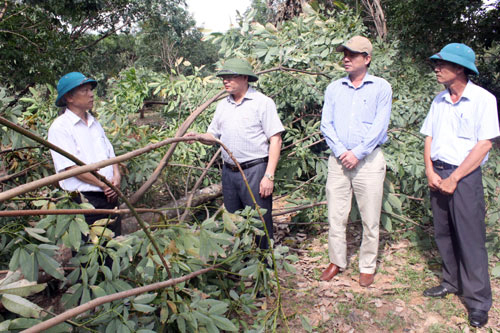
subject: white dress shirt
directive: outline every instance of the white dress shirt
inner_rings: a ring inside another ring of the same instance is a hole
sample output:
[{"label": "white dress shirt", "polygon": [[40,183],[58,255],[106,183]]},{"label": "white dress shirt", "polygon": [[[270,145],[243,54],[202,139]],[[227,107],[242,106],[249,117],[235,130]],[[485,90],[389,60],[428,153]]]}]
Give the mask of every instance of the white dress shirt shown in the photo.
[{"label": "white dress shirt", "polygon": [[[450,92],[446,90],[437,95],[433,101],[429,112],[421,129],[421,133],[432,138],[431,149],[431,161],[440,160],[447,163],[458,166],[463,162],[477,142],[481,140],[492,139],[500,135],[497,111],[496,98],[486,90],[469,81],[466,86],[459,100],[455,104],[451,100]],[[487,154],[481,164],[484,164],[488,158]]]},{"label": "white dress shirt", "polygon": [[[57,118],[52,124],[49,129],[48,136],[48,141],[78,158],[86,164],[90,164],[111,158],[115,156],[113,148],[110,142],[106,136],[102,127],[98,122],[91,114],[87,113],[87,125],[83,120],[67,108],[65,113]],[[102,188],[83,182],[76,177],[72,177],[59,182],[62,189],[69,191],[78,191],[83,192],[87,191],[102,192]],[[72,161],[61,155],[51,150],[51,153],[56,171],[58,173],[76,164]],[[107,166],[97,172],[111,181],[113,174],[113,166]]]}]

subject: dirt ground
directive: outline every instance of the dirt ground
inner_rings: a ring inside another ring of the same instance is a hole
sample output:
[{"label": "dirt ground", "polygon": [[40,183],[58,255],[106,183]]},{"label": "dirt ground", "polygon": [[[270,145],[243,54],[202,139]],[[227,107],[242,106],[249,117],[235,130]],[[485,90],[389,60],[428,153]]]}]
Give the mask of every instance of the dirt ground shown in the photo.
[{"label": "dirt ground", "polygon": [[[405,239],[392,240],[386,235],[381,238],[378,267],[374,283],[368,288],[360,287],[358,281],[359,275],[357,259],[361,233],[360,227],[351,225],[348,234],[348,250],[350,261],[348,269],[327,282],[320,281],[319,277],[328,264],[327,228],[319,235],[309,238],[301,243],[300,249],[294,249],[300,260],[295,264],[296,274],[280,272],[280,279],[283,290],[283,309],[289,320],[281,324],[280,331],[299,332],[487,332],[500,332],[500,279],[491,279],[494,303],[489,313],[489,323],[483,328],[476,330],[468,325],[466,308],[458,296],[450,295],[441,299],[433,299],[422,296],[423,289],[439,284],[440,280],[439,254],[427,240],[426,246],[419,242],[411,242]],[[490,262],[491,268],[496,263]]]}]

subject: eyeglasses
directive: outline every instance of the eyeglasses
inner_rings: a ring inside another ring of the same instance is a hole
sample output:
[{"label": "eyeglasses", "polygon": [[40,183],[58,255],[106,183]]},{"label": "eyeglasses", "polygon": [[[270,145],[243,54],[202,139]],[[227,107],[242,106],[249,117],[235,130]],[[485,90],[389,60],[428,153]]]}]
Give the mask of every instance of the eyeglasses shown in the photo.
[{"label": "eyeglasses", "polygon": [[233,74],[229,75],[224,75],[220,76],[220,79],[223,80],[232,80],[236,78],[242,76],[237,74],[236,74]]}]

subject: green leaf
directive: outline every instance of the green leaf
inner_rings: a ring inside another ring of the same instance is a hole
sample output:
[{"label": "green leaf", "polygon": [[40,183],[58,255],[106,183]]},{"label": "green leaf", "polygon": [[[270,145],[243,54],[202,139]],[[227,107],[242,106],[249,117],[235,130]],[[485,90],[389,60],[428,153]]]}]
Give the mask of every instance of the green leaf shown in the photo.
[{"label": "green leaf", "polygon": [[20,251],[21,253],[22,248],[18,247],[14,252],[11,259],[9,263],[9,270],[11,271],[15,271],[19,267],[20,259],[19,261],[20,255]]},{"label": "green leaf", "polygon": [[42,321],[37,319],[23,318],[16,318],[18,319],[11,320],[9,327],[10,330],[17,330],[30,328],[42,322]]},{"label": "green leaf", "polygon": [[69,226],[68,234],[69,238],[69,241],[72,247],[77,251],[79,251],[81,243],[81,232],[79,227],[77,223],[73,221]]},{"label": "green leaf", "polygon": [[113,274],[111,270],[106,266],[105,267],[104,265],[100,267],[100,269],[103,273],[104,274],[106,279],[109,281],[113,280]]},{"label": "green leaf", "polygon": [[31,282],[25,279],[24,279],[5,285],[0,285],[0,294],[11,294],[23,297],[29,296],[40,292],[46,288],[47,284],[45,283],[41,284],[37,284],[35,281]]},{"label": "green leaf", "polygon": [[60,238],[62,235],[68,228],[74,216],[70,215],[58,215],[57,218],[56,228],[55,235],[56,238]]},{"label": "green leaf", "polygon": [[153,302],[157,295],[157,293],[153,293],[155,294],[143,294],[138,296],[134,298],[133,303],[140,304],[145,304]]},{"label": "green leaf", "polygon": [[495,278],[500,277],[500,264],[498,264],[492,269],[492,273],[491,273]]},{"label": "green leaf", "polygon": [[302,315],[300,315],[301,323],[303,328],[308,332],[312,332],[312,328],[313,329],[310,323],[308,318]]},{"label": "green leaf", "polygon": [[26,278],[31,281],[36,281],[38,277],[38,262],[36,261],[34,253],[28,253],[25,249],[21,249],[19,259],[21,270]]},{"label": "green leaf", "polygon": [[133,308],[136,310],[140,312],[149,313],[154,311],[157,309],[154,307],[149,305],[143,304],[132,303]]},{"label": "green leaf", "polygon": [[11,322],[11,320],[5,320],[1,322],[0,323],[0,332],[8,332],[9,326]]},{"label": "green leaf", "polygon": [[210,316],[210,317],[214,322],[215,325],[219,328],[223,330],[228,331],[234,332],[238,331],[238,330],[234,324],[228,319],[224,317],[213,315]]},{"label": "green leaf", "polygon": [[65,279],[63,274],[58,270],[60,268],[60,264],[51,257],[50,257],[46,254],[40,251],[36,254],[36,255],[38,262],[39,263],[41,268],[48,274],[59,280],[63,280]]},{"label": "green leaf", "polygon": [[392,230],[392,221],[389,215],[388,214],[382,213],[381,216],[381,223],[384,228],[389,232],[393,231]]},{"label": "green leaf", "polygon": [[26,227],[25,230],[30,236],[42,242],[49,242],[51,241],[47,238],[40,235],[40,234],[45,233],[45,230],[37,228],[30,228]]},{"label": "green leaf", "polygon": [[41,313],[43,309],[37,305],[29,301],[22,297],[15,295],[7,294],[3,294],[1,301],[5,308],[12,312],[20,315],[26,317],[39,318]]}]

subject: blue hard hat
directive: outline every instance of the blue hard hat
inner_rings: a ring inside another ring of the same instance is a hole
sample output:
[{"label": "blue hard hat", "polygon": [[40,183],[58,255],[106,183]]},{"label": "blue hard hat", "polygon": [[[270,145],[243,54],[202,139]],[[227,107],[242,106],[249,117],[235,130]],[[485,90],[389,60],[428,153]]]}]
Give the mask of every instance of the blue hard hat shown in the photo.
[{"label": "blue hard hat", "polygon": [[430,57],[431,60],[438,60],[438,59],[446,61],[457,64],[463,67],[468,69],[477,74],[479,74],[478,70],[475,65],[475,54],[473,50],[465,44],[459,43],[450,43],[441,49],[440,53],[437,53]]},{"label": "blue hard hat", "polygon": [[92,83],[92,90],[96,87],[97,83],[94,79],[88,78],[80,72],[72,72],[63,76],[59,81],[57,87],[58,94],[57,98],[55,102],[56,106],[62,107],[66,106],[66,102],[63,98],[64,95],[73,89],[87,83]]}]

